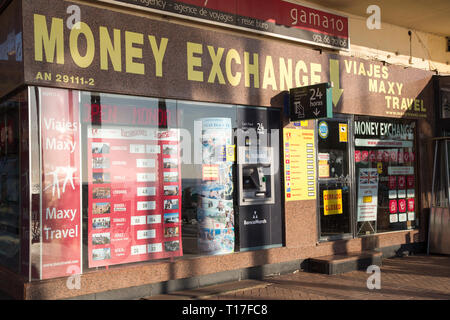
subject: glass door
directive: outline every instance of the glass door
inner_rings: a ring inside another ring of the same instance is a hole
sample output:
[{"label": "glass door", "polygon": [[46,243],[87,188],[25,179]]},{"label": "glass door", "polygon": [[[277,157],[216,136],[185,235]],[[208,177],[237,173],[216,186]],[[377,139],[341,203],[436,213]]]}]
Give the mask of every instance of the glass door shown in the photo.
[{"label": "glass door", "polygon": [[353,201],[352,172],[351,149],[351,144],[349,139],[352,135],[349,131],[351,128],[351,116],[335,115],[334,119],[325,119],[317,121],[318,169],[318,203],[320,211],[318,220],[320,241],[340,239],[352,237],[352,205]]}]

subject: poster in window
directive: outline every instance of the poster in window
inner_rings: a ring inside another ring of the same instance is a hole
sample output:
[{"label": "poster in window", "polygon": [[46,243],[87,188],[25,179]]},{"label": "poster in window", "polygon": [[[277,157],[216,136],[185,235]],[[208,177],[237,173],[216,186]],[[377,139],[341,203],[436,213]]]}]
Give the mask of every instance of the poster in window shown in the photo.
[{"label": "poster in window", "polygon": [[207,254],[221,254],[234,252],[235,240],[234,219],[233,180],[232,163],[227,155],[227,146],[232,145],[232,127],[230,118],[200,118],[202,137],[202,181],[199,186],[200,190],[200,204],[197,211],[198,223],[198,237],[197,241],[199,252]]},{"label": "poster in window", "polygon": [[329,215],[343,214],[342,198],[342,189],[335,189],[333,190],[324,190],[323,193],[324,215],[326,216]]},{"label": "poster in window", "polygon": [[406,199],[399,199],[398,202],[398,210],[401,214],[402,213],[406,212],[407,205],[406,203]]},{"label": "poster in window", "polygon": [[88,199],[89,205],[88,247],[89,267],[95,267],[165,258],[182,255],[180,219],[180,210],[181,196],[179,192],[180,184],[179,147],[179,133],[177,129],[160,128],[155,125],[146,127],[103,125],[87,125]]},{"label": "poster in window", "polygon": [[377,217],[378,201],[378,183],[379,177],[377,169],[361,168],[359,171],[358,191],[357,214],[357,222],[372,221],[376,221]]},{"label": "poster in window", "polygon": [[398,189],[405,189],[406,185],[406,177],[404,175],[400,175],[399,177],[398,175]]},{"label": "poster in window", "polygon": [[82,238],[81,217],[81,187],[80,178],[81,174],[79,138],[80,131],[78,97],[76,92],[65,90],[44,88],[40,88],[39,92],[41,138],[42,168],[41,245],[42,249],[41,262],[41,279],[47,279],[81,273],[81,263],[82,251],[81,242]]},{"label": "poster in window", "polygon": [[397,200],[389,200],[389,210],[390,214],[398,213],[397,212]]}]

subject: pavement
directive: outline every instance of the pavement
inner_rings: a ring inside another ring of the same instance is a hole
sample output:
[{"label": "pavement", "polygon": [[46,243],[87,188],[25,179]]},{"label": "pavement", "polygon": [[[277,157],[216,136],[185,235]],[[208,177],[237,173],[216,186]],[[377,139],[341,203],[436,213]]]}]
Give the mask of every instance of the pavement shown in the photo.
[{"label": "pavement", "polygon": [[[376,274],[363,271],[354,271],[337,275],[329,275],[306,272],[299,270],[289,274],[267,276],[260,280],[244,280],[225,283],[191,290],[179,291],[166,294],[142,298],[146,300],[450,300],[450,256],[436,255],[424,255],[417,255],[391,258],[383,260],[379,275],[379,283],[375,281]],[[371,286],[376,288],[368,289],[368,281]]]}]

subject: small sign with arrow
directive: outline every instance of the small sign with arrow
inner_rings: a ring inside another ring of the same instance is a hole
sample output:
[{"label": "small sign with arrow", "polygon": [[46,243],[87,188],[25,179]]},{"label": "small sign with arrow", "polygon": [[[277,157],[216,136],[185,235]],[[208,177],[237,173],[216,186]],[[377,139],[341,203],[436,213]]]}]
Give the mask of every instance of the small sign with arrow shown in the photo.
[{"label": "small sign with arrow", "polygon": [[332,89],[330,83],[322,83],[313,85],[290,89],[289,95],[290,99],[290,120],[293,121],[322,118],[333,118],[332,107]]}]

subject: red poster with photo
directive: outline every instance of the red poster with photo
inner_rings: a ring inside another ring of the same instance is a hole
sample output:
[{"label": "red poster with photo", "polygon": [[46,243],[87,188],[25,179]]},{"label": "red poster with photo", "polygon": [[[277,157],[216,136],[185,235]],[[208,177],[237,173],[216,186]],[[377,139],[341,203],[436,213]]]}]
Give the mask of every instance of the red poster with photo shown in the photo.
[{"label": "red poster with photo", "polygon": [[398,154],[398,163],[404,163],[404,153],[402,149],[399,149]]},{"label": "red poster with photo", "polygon": [[369,156],[369,152],[365,150],[361,152],[361,160],[364,162],[368,161]]},{"label": "red poster with photo", "polygon": [[397,200],[389,200],[389,212],[392,214],[397,213]]},{"label": "red poster with photo", "polygon": [[408,151],[404,151],[403,153],[403,157],[404,163],[406,163],[410,161],[410,153]]},{"label": "red poster with photo", "polygon": [[399,212],[403,213],[406,212],[407,205],[406,204],[406,200],[404,199],[399,199],[398,202],[398,208]]},{"label": "red poster with photo", "polygon": [[357,150],[355,150],[355,162],[361,162],[361,151]]},{"label": "red poster with photo", "polygon": [[390,157],[389,150],[383,150],[383,162],[389,162]]},{"label": "red poster with photo", "polygon": [[392,149],[388,152],[390,152],[390,161],[395,163],[397,162],[398,150],[396,149]]},{"label": "red poster with photo", "polygon": [[398,189],[405,189],[406,187],[406,177],[404,176],[398,176]]},{"label": "red poster with photo", "polygon": [[397,188],[396,184],[397,178],[396,180],[396,176],[391,176],[393,175],[389,176],[388,185],[389,183],[389,189],[391,190],[395,190]]},{"label": "red poster with photo", "polygon": [[81,219],[80,153],[79,140],[79,117],[78,92],[59,89],[40,88],[40,94],[39,98],[41,135],[42,167],[42,195],[41,218],[41,243],[42,249],[40,274],[42,279],[47,279],[81,273],[81,244],[82,240]]},{"label": "red poster with photo", "polygon": [[383,150],[377,150],[376,153],[376,160],[379,162],[383,161]]},{"label": "red poster with photo", "polygon": [[104,126],[98,127],[88,127],[88,145],[89,215],[88,237],[89,267],[103,266],[165,258],[182,255],[181,236],[181,182],[179,156],[179,132],[175,129],[161,129],[148,127]]},{"label": "red poster with photo", "polygon": [[373,151],[369,151],[369,161],[372,162],[376,162],[376,152],[372,150]]},{"label": "red poster with photo", "polygon": [[409,212],[414,212],[415,208],[415,199],[413,198],[411,198],[407,200],[408,213]]},{"label": "red poster with photo", "polygon": [[415,179],[414,175],[408,175],[407,178],[407,185],[408,189],[411,189],[415,187]]}]

